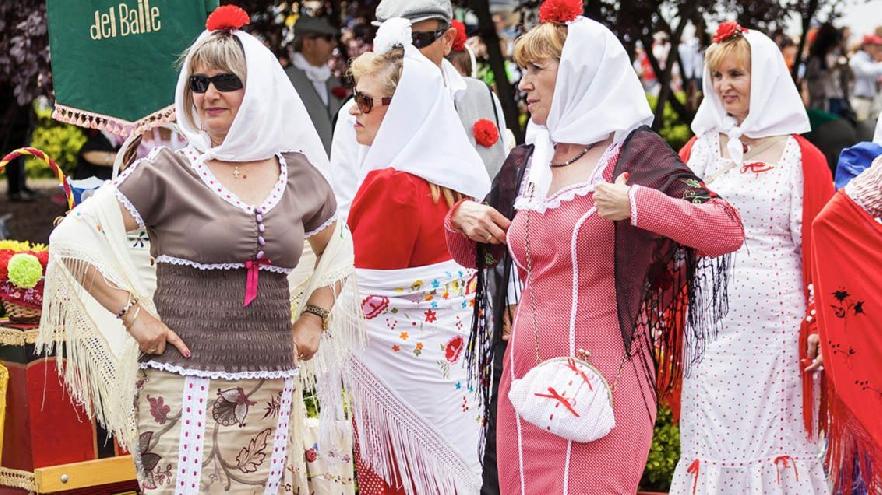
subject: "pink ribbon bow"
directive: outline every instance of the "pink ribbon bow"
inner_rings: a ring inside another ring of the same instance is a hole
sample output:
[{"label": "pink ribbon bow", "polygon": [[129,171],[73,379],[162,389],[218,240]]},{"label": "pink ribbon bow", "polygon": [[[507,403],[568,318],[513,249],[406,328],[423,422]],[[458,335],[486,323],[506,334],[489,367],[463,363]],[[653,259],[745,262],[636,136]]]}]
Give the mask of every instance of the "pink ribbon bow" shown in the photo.
[{"label": "pink ribbon bow", "polygon": [[243,306],[248,306],[256,299],[258,292],[258,282],[260,265],[271,265],[271,261],[268,259],[248,259],[244,264],[247,271],[246,276],[246,287]]}]

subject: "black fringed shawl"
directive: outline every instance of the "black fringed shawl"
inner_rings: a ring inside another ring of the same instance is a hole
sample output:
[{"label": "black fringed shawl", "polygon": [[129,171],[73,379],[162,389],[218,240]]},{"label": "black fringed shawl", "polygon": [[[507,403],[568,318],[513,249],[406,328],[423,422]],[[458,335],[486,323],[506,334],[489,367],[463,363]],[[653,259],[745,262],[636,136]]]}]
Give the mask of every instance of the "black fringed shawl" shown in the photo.
[{"label": "black fringed shawl", "polygon": [[[685,370],[700,358],[705,342],[716,335],[717,324],[727,311],[727,281],[732,255],[704,259],[693,249],[631,225],[629,221],[615,222],[615,279],[618,319],[628,358],[638,356],[649,382],[654,384],[652,397],[647,406],[676,393]],[[500,338],[500,330],[489,334],[488,328],[501,329],[503,312],[508,305],[507,292],[512,266],[508,251],[498,246],[479,244],[476,248],[478,273],[477,294],[473,322],[466,356],[479,381],[484,408],[490,403],[494,343]],[[662,138],[645,126],[632,132],[622,145],[613,176],[629,172],[629,184],[645,186],[665,192],[669,196],[702,204],[716,197],[686,165]],[[486,202],[510,219],[515,216],[514,204],[528,162],[533,150],[532,146],[520,146],[512,151],[494,182]],[[496,294],[489,294],[487,281],[500,261],[504,261],[503,280],[496,280]],[[727,212],[738,219],[736,210],[728,205]],[[494,310],[492,315],[487,311],[491,297]]]}]

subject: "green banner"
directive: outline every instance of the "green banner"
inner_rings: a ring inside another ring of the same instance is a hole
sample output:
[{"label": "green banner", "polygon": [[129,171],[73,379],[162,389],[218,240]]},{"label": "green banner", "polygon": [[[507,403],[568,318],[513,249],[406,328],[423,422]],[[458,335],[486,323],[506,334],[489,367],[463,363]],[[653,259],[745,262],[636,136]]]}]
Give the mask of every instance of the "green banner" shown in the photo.
[{"label": "green banner", "polygon": [[57,106],[53,118],[82,126],[106,129],[119,134],[127,134],[173,118],[174,93],[178,71],[177,62],[181,54],[203,32],[207,14],[217,6],[219,0],[47,0],[52,74]]}]

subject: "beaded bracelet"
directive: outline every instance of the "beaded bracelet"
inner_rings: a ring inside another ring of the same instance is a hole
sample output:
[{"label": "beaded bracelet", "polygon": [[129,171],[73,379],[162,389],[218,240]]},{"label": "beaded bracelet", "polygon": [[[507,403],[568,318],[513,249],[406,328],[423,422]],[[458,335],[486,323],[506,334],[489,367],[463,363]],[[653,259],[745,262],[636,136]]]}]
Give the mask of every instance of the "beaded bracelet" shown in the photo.
[{"label": "beaded bracelet", "polygon": [[123,308],[117,313],[115,315],[116,318],[122,320],[135,304],[137,304],[137,299],[129,292],[127,301]]}]

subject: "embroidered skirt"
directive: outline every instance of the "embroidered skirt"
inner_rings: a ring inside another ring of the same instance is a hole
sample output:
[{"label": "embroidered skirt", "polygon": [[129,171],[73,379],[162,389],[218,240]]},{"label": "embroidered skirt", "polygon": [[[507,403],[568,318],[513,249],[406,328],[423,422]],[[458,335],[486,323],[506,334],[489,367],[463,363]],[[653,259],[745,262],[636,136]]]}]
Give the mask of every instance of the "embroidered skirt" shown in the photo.
[{"label": "embroidered skirt", "polygon": [[264,494],[297,493],[296,470],[287,452],[299,452],[300,448],[293,448],[289,425],[297,378],[278,379],[220,380],[174,374],[147,368],[141,372],[136,406],[141,464],[138,474],[144,495],[233,493],[238,494]]}]

